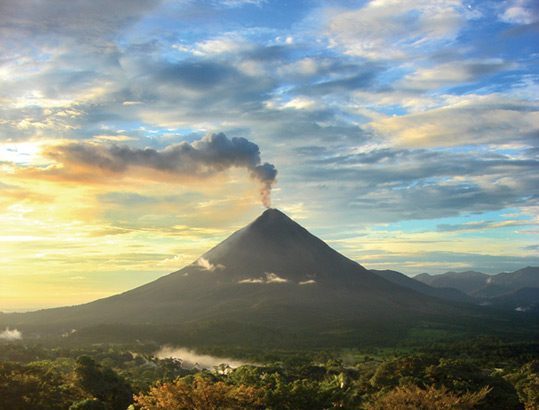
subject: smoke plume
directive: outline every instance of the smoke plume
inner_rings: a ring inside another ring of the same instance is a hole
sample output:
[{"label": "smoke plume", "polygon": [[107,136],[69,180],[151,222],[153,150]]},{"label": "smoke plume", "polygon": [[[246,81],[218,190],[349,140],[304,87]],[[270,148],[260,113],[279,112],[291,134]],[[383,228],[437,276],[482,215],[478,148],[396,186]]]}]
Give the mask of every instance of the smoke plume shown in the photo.
[{"label": "smoke plume", "polygon": [[[269,163],[262,163],[258,145],[244,138],[235,137],[230,139],[223,133],[207,135],[198,140],[191,143],[183,142],[171,145],[161,150],[150,148],[134,148],[124,145],[106,145],[84,142],[72,143],[50,147],[45,153],[48,157],[62,164],[64,172],[72,176],[78,173],[85,176],[89,174],[95,175],[97,170],[101,174],[122,174],[131,169],[136,168],[170,174],[177,178],[204,178],[212,176],[234,167],[246,169],[251,177],[261,183],[260,194],[262,202],[266,207],[270,207],[270,195],[277,173],[275,166]],[[146,172],[145,176],[151,178],[152,172]]]}]

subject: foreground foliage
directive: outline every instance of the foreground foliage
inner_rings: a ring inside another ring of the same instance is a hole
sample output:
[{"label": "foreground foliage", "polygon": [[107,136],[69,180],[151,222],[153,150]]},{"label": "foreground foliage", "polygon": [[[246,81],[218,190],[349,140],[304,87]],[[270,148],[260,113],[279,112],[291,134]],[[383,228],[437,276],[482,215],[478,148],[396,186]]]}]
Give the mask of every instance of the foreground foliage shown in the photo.
[{"label": "foreground foliage", "polygon": [[299,354],[291,352],[260,352],[259,356],[251,352],[251,361],[258,365],[245,365],[233,370],[224,364],[209,370],[183,368],[181,361],[173,359],[159,359],[151,355],[157,346],[99,346],[62,348],[14,344],[0,345],[0,410],[60,410],[123,410],[127,408],[151,410],[200,409],[363,409],[374,410],[391,408],[406,409],[474,409],[539,410],[539,361],[537,345],[507,345],[500,343],[475,342],[468,345],[435,346],[421,351],[402,351],[340,352],[338,356],[325,352],[310,352]]},{"label": "foreground foliage", "polygon": [[413,385],[396,388],[369,403],[365,407],[366,410],[385,410],[389,409],[410,410],[469,410],[476,409],[489,392],[490,388],[484,387],[477,392],[472,393],[468,392],[460,396],[450,391],[445,387],[437,388],[433,386],[422,389]]},{"label": "foreground foliage", "polygon": [[151,388],[147,394],[141,394],[134,397],[135,403],[140,408],[149,410],[166,409],[172,410],[191,409],[205,409],[209,410],[230,409],[255,409],[264,408],[263,403],[263,391],[254,387],[242,385],[236,386],[232,385],[228,385],[221,381],[214,382],[199,376],[192,380],[178,379],[173,382],[167,383],[159,383],[155,386]]}]

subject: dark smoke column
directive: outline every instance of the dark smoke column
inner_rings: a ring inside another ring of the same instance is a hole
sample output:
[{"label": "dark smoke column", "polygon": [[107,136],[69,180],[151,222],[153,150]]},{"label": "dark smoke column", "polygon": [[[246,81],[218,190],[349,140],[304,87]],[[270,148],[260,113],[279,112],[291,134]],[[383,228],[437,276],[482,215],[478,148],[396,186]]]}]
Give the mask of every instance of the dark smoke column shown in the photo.
[{"label": "dark smoke column", "polygon": [[[262,163],[259,145],[240,137],[229,138],[223,133],[209,134],[196,141],[174,144],[161,149],[131,147],[127,145],[105,144],[86,142],[77,142],[49,147],[44,154],[63,166],[54,173],[62,172],[64,177],[77,180],[77,173],[82,173],[83,179],[92,174],[94,179],[106,179],[126,174],[134,168],[151,170],[172,175],[177,183],[181,183],[183,178],[207,178],[232,168],[242,168],[249,172],[250,176],[261,183],[260,195],[263,205],[269,208],[271,204],[270,194],[277,174],[275,166],[269,163]],[[147,173],[147,179],[156,179],[155,173]]]},{"label": "dark smoke column", "polygon": [[264,164],[256,166],[252,172],[252,176],[262,182],[262,187],[260,191],[260,194],[263,205],[267,208],[271,208],[271,190],[277,174],[277,171],[274,165],[269,163],[264,163]]}]

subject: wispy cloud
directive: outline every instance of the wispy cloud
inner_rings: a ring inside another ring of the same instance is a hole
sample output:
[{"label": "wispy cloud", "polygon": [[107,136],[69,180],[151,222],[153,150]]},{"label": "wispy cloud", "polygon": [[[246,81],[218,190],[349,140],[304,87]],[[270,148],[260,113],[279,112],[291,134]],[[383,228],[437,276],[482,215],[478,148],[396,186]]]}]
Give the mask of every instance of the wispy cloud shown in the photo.
[{"label": "wispy cloud", "polygon": [[491,144],[495,143],[502,144],[510,140],[520,140],[526,143],[534,144],[536,140],[535,136],[539,130],[539,104],[534,101],[516,100],[503,96],[493,94],[488,96],[480,95],[468,95],[459,97],[447,96],[446,102],[443,106],[422,112],[399,116],[382,118],[371,123],[371,127],[381,134],[393,139],[399,145],[418,147],[441,147],[467,145]]},{"label": "wispy cloud", "polygon": [[314,280],[311,279],[307,280],[298,282],[299,285],[309,285],[318,283]]},{"label": "wispy cloud", "polygon": [[501,21],[513,24],[531,24],[539,20],[539,8],[536,3],[530,0],[511,0],[503,3],[500,7],[499,17]]},{"label": "wispy cloud", "polygon": [[407,3],[397,1],[373,0],[368,2],[361,8],[349,10],[337,10],[331,11],[327,31],[331,44],[342,48],[346,54],[374,59],[401,59],[423,53],[425,49],[442,46],[455,38],[467,19],[476,17],[459,1],[450,0],[434,1],[418,1]]},{"label": "wispy cloud", "polygon": [[282,277],[275,273],[271,272],[266,272],[263,277],[251,278],[243,279],[237,282],[243,284],[270,284],[285,283],[289,282],[288,279]]},{"label": "wispy cloud", "polygon": [[201,257],[196,261],[196,265],[204,270],[213,272],[213,271],[225,269],[225,266],[221,264],[215,264],[211,263],[207,258]]}]

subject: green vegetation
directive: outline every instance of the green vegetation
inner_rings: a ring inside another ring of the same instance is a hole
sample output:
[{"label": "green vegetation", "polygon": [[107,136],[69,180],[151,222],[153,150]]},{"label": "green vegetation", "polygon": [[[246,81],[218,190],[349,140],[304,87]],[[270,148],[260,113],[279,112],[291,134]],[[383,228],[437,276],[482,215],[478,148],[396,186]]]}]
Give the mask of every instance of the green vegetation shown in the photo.
[{"label": "green vegetation", "polygon": [[11,410],[68,409],[72,410],[179,409],[382,409],[391,408],[414,409],[539,409],[539,342],[505,342],[495,339],[484,338],[449,344],[437,344],[415,348],[326,351],[314,350],[305,352],[256,350],[244,351],[220,348],[206,349],[207,354],[241,356],[252,364],[233,369],[223,364],[209,370],[182,368],[181,361],[174,359],[158,359],[152,355],[160,346],[153,344],[111,345],[106,344],[64,347],[17,343],[5,343],[0,346],[0,409]]}]

